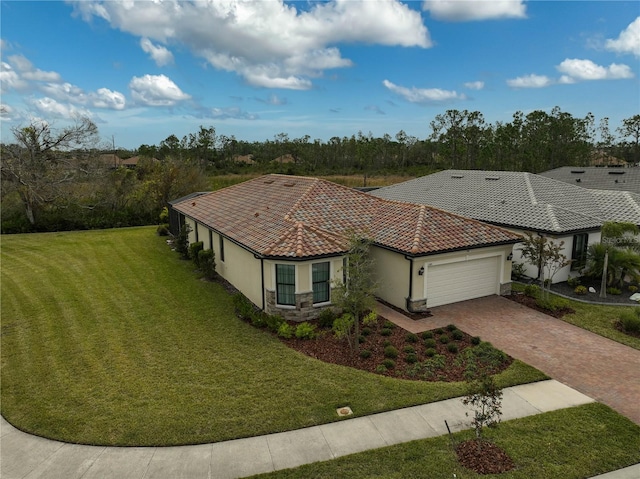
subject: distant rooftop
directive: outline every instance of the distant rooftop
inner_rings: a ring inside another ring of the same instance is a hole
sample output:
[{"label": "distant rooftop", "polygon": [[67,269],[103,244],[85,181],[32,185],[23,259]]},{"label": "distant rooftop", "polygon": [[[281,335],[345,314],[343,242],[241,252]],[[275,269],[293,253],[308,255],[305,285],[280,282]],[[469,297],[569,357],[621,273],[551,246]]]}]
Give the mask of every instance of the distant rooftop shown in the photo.
[{"label": "distant rooftop", "polygon": [[370,194],[382,198],[417,203],[444,209],[458,214],[497,225],[550,233],[564,233],[597,229],[606,221],[627,221],[640,225],[640,195],[622,191],[606,191],[586,189],[542,176],[524,172],[466,170],[448,170],[375,190]]},{"label": "distant rooftop", "polygon": [[624,191],[640,194],[640,167],[559,167],[539,174],[542,176],[585,188],[605,190]]}]

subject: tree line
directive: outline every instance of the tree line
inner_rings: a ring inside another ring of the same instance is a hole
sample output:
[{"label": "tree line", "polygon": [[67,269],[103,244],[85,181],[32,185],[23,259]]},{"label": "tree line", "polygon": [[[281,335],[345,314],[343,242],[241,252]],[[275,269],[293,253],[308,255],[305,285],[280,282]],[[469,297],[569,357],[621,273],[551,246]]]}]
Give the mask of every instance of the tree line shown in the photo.
[{"label": "tree line", "polygon": [[[216,133],[215,127],[200,126],[199,130],[181,138],[171,135],[156,145],[143,145],[132,151],[110,148],[100,143],[98,127],[88,118],[79,118],[69,126],[59,129],[45,122],[34,120],[29,125],[12,128],[13,142],[0,144],[2,220],[2,233],[115,227],[157,223],[158,214],[168,201],[195,191],[210,189],[213,176],[237,173],[277,173],[311,175],[398,175],[417,176],[447,168],[527,171],[536,173],[561,166],[587,166],[596,158],[616,158],[630,164],[640,163],[640,114],[626,119],[614,129],[610,128],[608,118],[602,118],[597,125],[593,114],[579,119],[557,107],[550,111],[516,112],[510,122],[487,123],[479,111],[449,110],[436,116],[429,125],[430,133],[422,140],[403,131],[378,137],[360,132],[349,137],[333,137],[326,141],[309,137],[291,138],[285,132],[264,141],[249,142]],[[137,155],[141,158],[135,168],[115,167],[113,162],[104,161],[104,154],[117,155],[124,159]]]}]

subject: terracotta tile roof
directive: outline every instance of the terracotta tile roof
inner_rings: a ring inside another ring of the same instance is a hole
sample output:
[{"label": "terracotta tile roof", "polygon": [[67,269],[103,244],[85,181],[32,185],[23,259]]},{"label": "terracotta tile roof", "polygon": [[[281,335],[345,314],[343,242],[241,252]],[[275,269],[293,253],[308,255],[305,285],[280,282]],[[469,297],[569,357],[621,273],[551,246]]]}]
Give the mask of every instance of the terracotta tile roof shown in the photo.
[{"label": "terracotta tile roof", "polygon": [[371,237],[376,244],[411,255],[423,255],[446,251],[517,242],[521,237],[506,230],[427,206],[382,199],[321,179],[278,175],[267,175],[224,189],[174,203],[175,209],[259,254],[268,257],[292,257],[301,258],[337,254],[345,251],[346,245],[345,239],[351,232]]}]

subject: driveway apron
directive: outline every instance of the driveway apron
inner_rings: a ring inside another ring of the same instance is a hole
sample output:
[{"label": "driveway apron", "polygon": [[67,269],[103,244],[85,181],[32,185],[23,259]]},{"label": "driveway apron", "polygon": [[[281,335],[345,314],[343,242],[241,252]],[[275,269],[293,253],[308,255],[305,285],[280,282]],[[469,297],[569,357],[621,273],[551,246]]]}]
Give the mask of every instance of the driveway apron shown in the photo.
[{"label": "driveway apron", "polygon": [[431,308],[432,317],[415,321],[400,317],[399,325],[416,333],[452,323],[472,336],[479,336],[510,355],[535,367],[551,377],[607,405],[640,425],[640,351],[634,349],[501,297],[489,296],[482,298]]}]

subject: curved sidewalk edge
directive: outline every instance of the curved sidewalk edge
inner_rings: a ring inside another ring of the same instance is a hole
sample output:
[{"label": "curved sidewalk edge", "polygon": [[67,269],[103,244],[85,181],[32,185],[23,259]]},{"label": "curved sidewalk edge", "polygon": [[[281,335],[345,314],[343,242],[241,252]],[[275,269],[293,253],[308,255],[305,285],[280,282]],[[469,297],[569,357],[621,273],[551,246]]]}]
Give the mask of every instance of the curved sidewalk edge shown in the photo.
[{"label": "curved sidewalk edge", "polygon": [[[111,447],[70,444],[38,437],[19,431],[2,418],[0,422],[0,478],[5,479],[41,478],[54,479],[112,479],[129,478],[152,479],[203,478],[231,479],[284,469],[405,442],[447,434],[445,419],[453,432],[471,428],[468,411],[459,398],[448,400],[286,432],[203,445],[166,447]],[[555,380],[549,380],[503,389],[503,421],[594,402],[591,398]],[[628,477],[604,475],[608,479]]]}]

